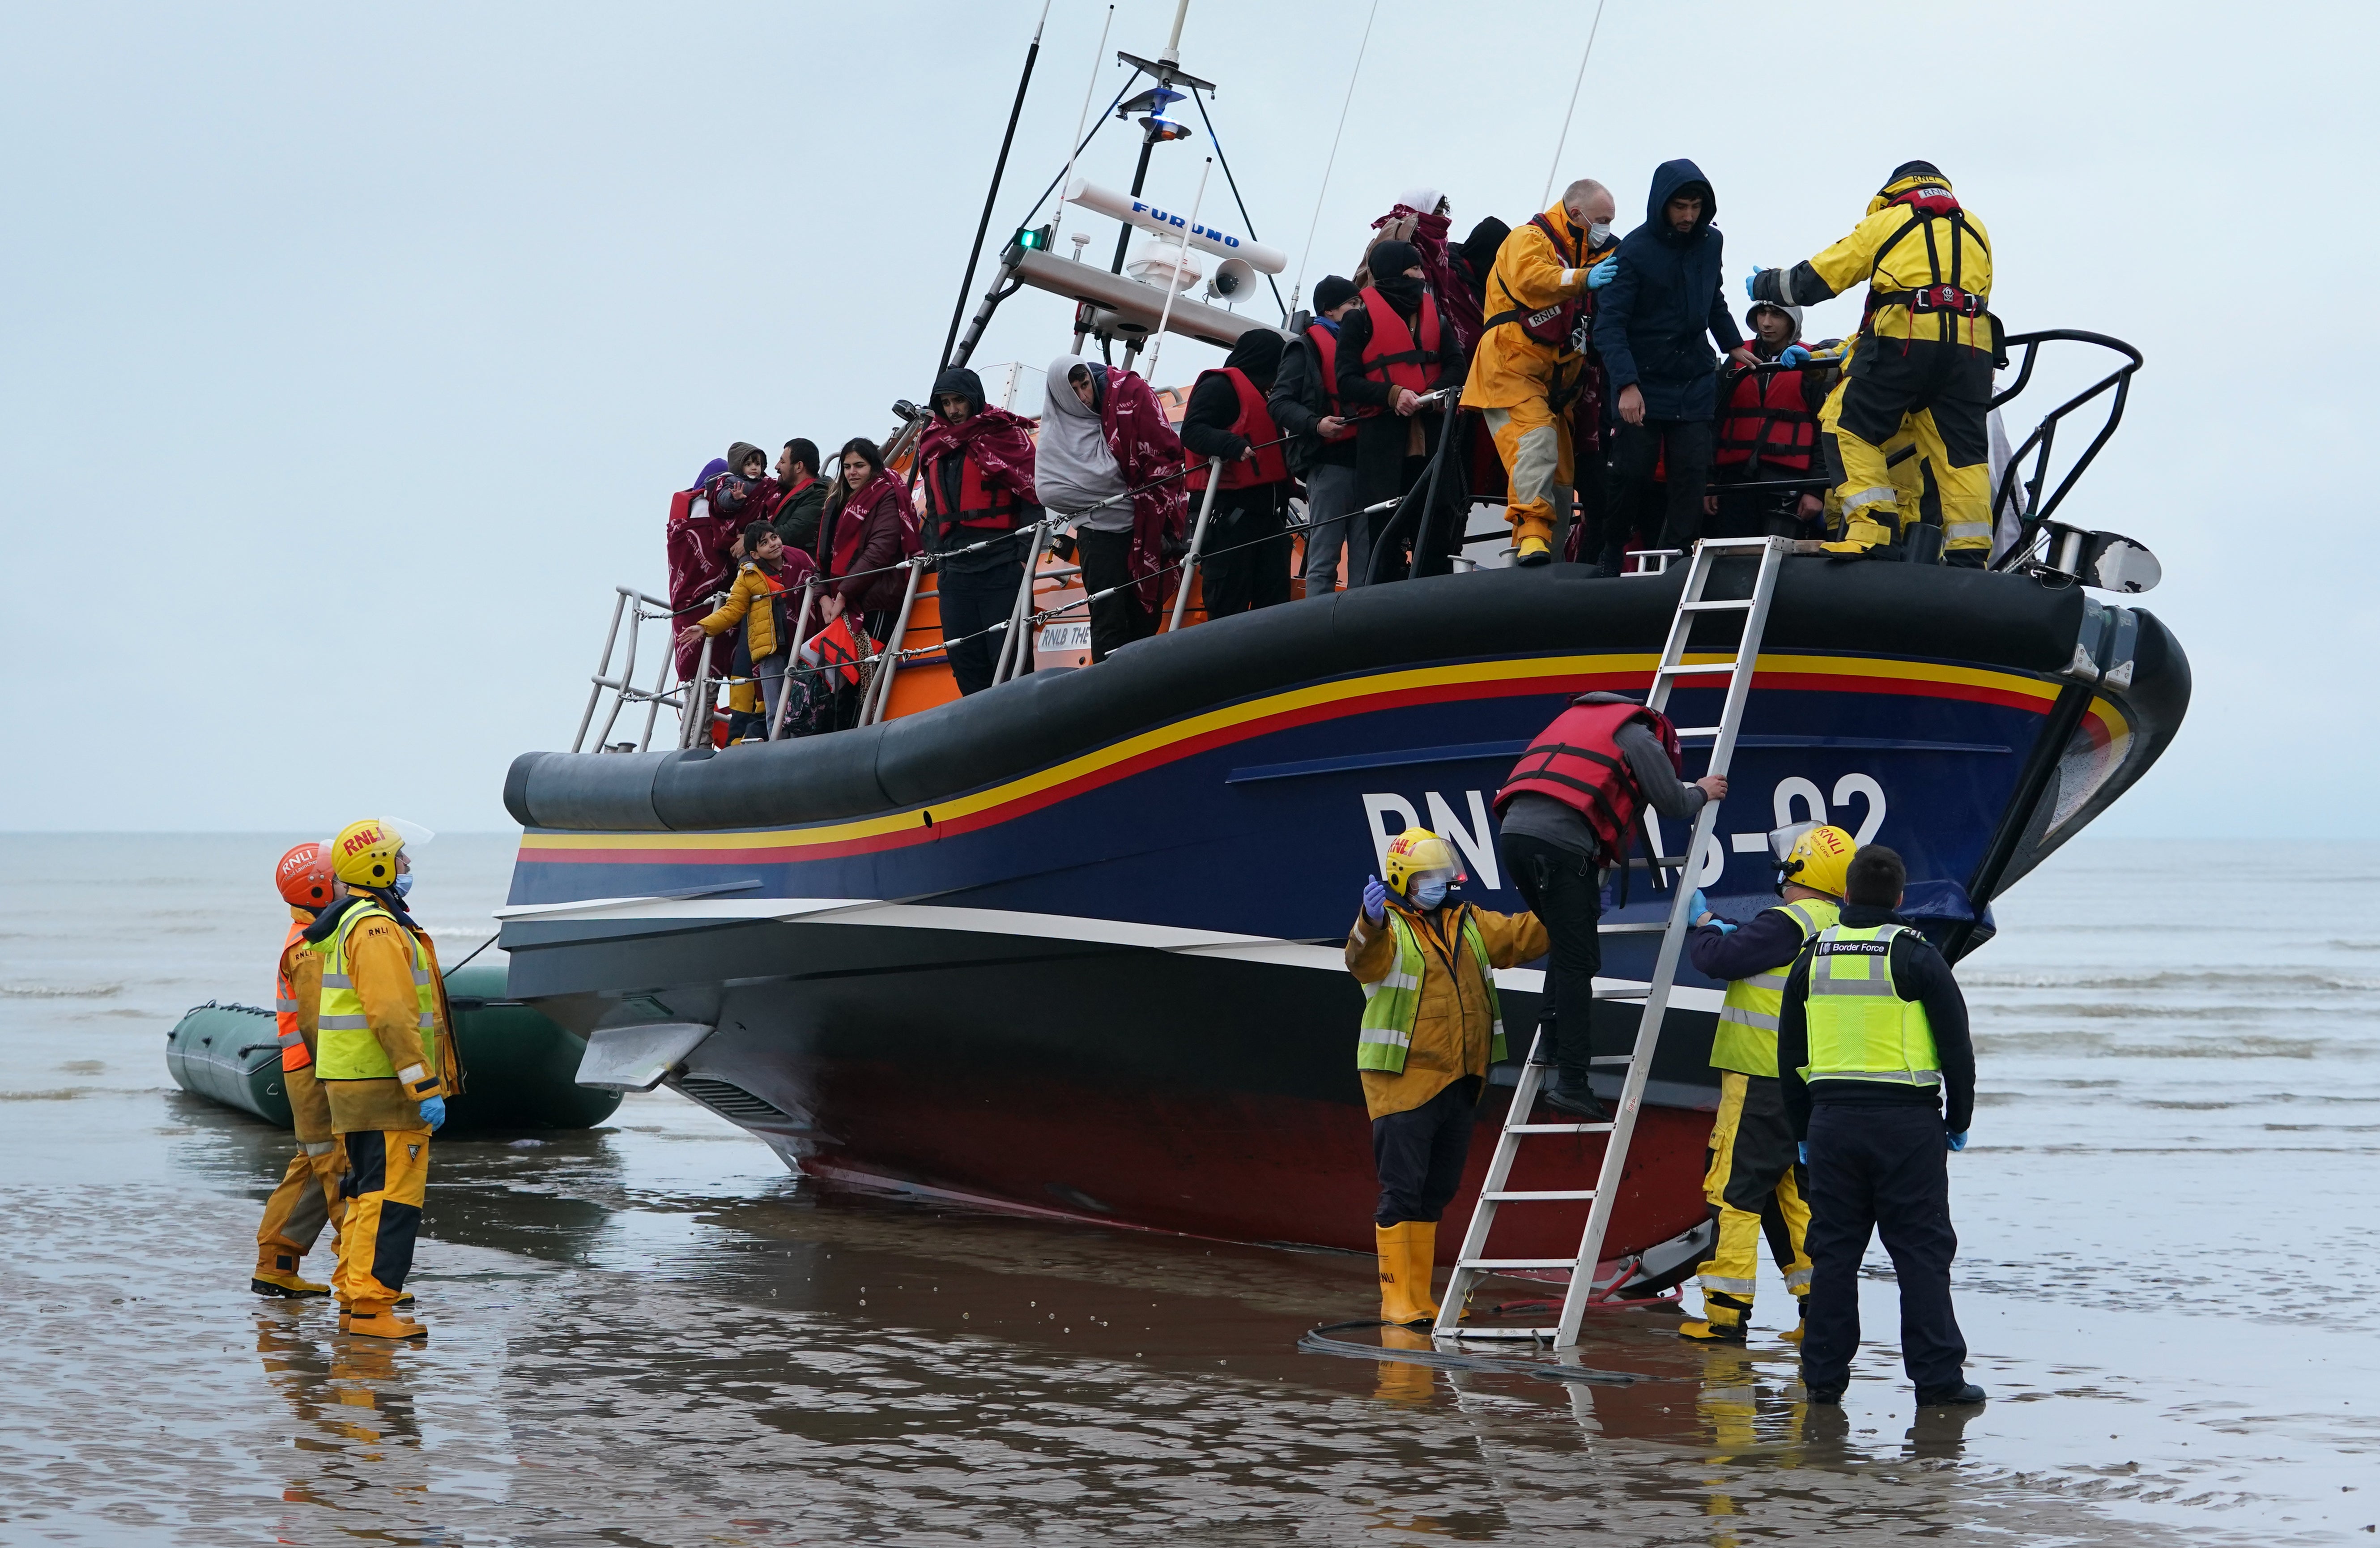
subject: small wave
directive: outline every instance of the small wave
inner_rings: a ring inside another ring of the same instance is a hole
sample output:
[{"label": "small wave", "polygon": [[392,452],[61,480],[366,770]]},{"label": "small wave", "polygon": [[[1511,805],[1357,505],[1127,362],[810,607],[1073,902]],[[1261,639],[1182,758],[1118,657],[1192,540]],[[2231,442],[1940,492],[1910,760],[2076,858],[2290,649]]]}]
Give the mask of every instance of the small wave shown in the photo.
[{"label": "small wave", "polygon": [[77,986],[0,983],[0,999],[35,999],[103,998],[114,996],[121,992],[124,986],[120,983]]},{"label": "small wave", "polygon": [[2274,971],[2167,971],[2134,975],[2083,970],[2048,971],[1968,972],[1959,974],[1962,987],[1998,989],[2081,989],[2116,991],[2204,990],[2241,989],[2265,991],[2298,989],[2320,991],[2368,992],[2380,989],[2380,977],[2301,968]]},{"label": "small wave", "polygon": [[2152,1060],[2188,1059],[2336,1059],[2362,1055],[2368,1049],[2322,1039],[2290,1039],[2247,1034],[2220,1038],[2184,1036],[2154,1042],[2121,1039],[2108,1031],[2050,1032],[1978,1032],[1973,1039],[1979,1051],[1999,1054],[2060,1054],[2081,1057],[2134,1058]]},{"label": "small wave", "polygon": [[78,1087],[40,1091],[0,1091],[0,1102],[60,1101],[74,1100],[96,1089]]}]

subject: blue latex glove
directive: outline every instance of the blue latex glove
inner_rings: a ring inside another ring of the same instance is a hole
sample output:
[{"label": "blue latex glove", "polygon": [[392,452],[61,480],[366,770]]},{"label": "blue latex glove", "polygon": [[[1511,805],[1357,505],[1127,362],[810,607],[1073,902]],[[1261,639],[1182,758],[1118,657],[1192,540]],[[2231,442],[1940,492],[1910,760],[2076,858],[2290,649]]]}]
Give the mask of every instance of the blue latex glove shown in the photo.
[{"label": "blue latex glove", "polygon": [[1963,1151],[1968,1141],[1968,1131],[1961,1131],[1947,1134],[1948,1148],[1953,1152]]},{"label": "blue latex glove", "polygon": [[1779,357],[1780,363],[1789,367],[1797,367],[1806,363],[1811,358],[1810,351],[1802,345],[1796,344],[1788,347]]},{"label": "blue latex glove", "polygon": [[1755,292],[1755,280],[1759,274],[1767,271],[1755,265],[1747,274],[1743,283],[1743,288],[1748,299],[1757,300],[1759,299]]},{"label": "blue latex glove", "polygon": [[1387,890],[1383,883],[1376,876],[1368,877],[1362,893],[1362,905],[1364,915],[1375,927],[1384,922]]},{"label": "blue latex glove", "polygon": [[1807,1141],[1802,1141],[1797,1143],[1797,1152],[1800,1163],[1805,1166],[1810,1164],[1809,1148]]},{"label": "blue latex glove", "polygon": [[1587,271],[1586,286],[1590,291],[1602,289],[1615,278],[1618,271],[1619,260],[1616,254],[1593,266]]},{"label": "blue latex glove", "polygon": [[1732,932],[1737,926],[1715,916],[1702,890],[1696,887],[1692,894],[1689,902],[1689,921],[1700,921],[1705,915],[1711,915],[1710,926],[1718,930],[1724,934]]},{"label": "blue latex glove", "polygon": [[421,1101],[419,1105],[421,1117],[432,1132],[440,1128],[446,1119],[446,1106],[443,1098],[434,1096]]}]

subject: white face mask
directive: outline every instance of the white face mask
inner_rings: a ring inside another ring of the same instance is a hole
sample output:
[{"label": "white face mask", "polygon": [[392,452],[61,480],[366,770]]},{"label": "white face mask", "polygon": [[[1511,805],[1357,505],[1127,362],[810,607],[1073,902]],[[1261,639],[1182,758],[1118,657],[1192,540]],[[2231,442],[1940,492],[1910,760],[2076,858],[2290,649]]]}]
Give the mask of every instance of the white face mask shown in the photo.
[{"label": "white face mask", "polygon": [[1609,239],[1612,228],[1608,222],[1591,222],[1588,227],[1588,238],[1591,248],[1599,248]]}]

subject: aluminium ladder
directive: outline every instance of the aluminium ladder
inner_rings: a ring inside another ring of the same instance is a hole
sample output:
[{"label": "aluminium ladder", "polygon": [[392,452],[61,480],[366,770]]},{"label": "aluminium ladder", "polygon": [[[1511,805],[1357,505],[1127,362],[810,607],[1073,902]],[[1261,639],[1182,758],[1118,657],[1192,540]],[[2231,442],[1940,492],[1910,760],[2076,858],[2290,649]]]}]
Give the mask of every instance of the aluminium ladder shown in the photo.
[{"label": "aluminium ladder", "polygon": [[[1661,855],[1658,823],[1649,804],[1644,811],[1655,870],[1677,869],[1668,923],[1605,924],[1602,933],[1662,933],[1647,991],[1608,997],[1645,1001],[1632,1054],[1596,1057],[1596,1065],[1624,1064],[1629,1067],[1612,1122],[1530,1122],[1545,1072],[1534,1039],[1433,1329],[1437,1336],[1548,1338],[1559,1350],[1577,1346],[1614,1202],[1690,923],[1691,872],[1713,834],[1718,801],[1706,801],[1699,811],[1682,856]],[[1679,737],[1714,737],[1709,773],[1725,776],[1730,763],[1782,560],[1795,549],[1791,539],[1705,540],[1695,548],[1646,701],[1648,708],[1662,711],[1679,678],[1725,676],[1725,705],[1716,726],[1679,727]],[[1483,1275],[1493,1271],[1569,1269],[1570,1274],[1558,1325],[1468,1330],[1460,1322],[1469,1295]],[[1591,1201],[1588,1219],[1574,1259],[1499,1258],[1487,1255],[1488,1240],[1501,1204]],[[1608,1134],[1597,1182],[1592,1189],[1511,1189],[1506,1187],[1523,1139],[1533,1134]],[[1730,661],[1685,665],[1688,642],[1697,616],[1731,611],[1743,615],[1742,636]],[[1760,563],[1749,600],[1705,601],[1704,594],[1718,558],[1755,555]]]}]

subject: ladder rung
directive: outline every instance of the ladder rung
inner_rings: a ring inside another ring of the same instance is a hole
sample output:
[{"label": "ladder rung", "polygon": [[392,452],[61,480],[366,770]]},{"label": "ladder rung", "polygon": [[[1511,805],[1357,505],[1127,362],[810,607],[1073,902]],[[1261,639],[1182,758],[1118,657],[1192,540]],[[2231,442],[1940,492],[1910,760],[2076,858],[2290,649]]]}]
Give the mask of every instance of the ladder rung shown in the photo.
[{"label": "ladder rung", "polygon": [[1675,734],[1681,738],[1707,736],[1715,737],[1720,734],[1722,728],[1718,726],[1677,728]]},{"label": "ladder rung", "polygon": [[1613,1126],[1609,1122],[1596,1123],[1566,1124],[1564,1123],[1508,1125],[1504,1133],[1608,1133]]},{"label": "ladder rung", "polygon": [[1665,931],[1668,927],[1666,922],[1653,922],[1647,921],[1599,925],[1599,933],[1658,933]]},{"label": "ladder rung", "polygon": [[1720,674],[1733,674],[1736,668],[1731,661],[1727,663],[1662,667],[1658,674],[1664,676],[1674,676]]},{"label": "ladder rung", "polygon": [[1455,1267],[1466,1269],[1548,1269],[1557,1268],[1575,1270],[1578,1262],[1574,1258],[1558,1259],[1459,1259]]},{"label": "ladder rung", "polygon": [[1683,602],[1678,605],[1681,612],[1693,612],[1724,610],[1735,610],[1747,611],[1755,604],[1749,600],[1736,601],[1704,601]]},{"label": "ladder rung", "polygon": [[[1595,1065],[1627,1065],[1633,1062],[1633,1054],[1593,1056],[1588,1062]],[[1637,999],[1648,998],[1650,994],[1629,996]]]},{"label": "ladder rung", "polygon": [[1590,1200],[1596,1197],[1596,1191],[1591,1189],[1579,1190],[1504,1190],[1486,1192],[1479,1196],[1485,1200],[1496,1201],[1523,1201]]},{"label": "ladder rung", "polygon": [[1463,1326],[1441,1332],[1438,1335],[1467,1339],[1551,1339],[1560,1331],[1554,1327],[1501,1327],[1491,1329]]}]

